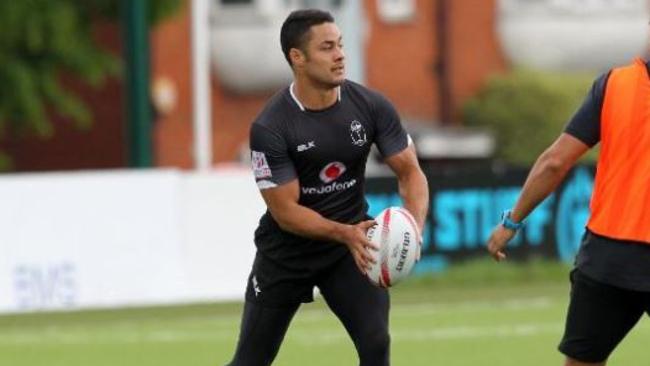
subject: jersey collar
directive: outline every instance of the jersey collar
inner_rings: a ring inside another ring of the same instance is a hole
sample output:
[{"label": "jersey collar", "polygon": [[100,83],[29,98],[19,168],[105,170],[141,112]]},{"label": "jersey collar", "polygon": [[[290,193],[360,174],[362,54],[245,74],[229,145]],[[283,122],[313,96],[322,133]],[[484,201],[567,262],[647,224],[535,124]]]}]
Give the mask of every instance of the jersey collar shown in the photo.
[{"label": "jersey collar", "polygon": [[[300,109],[302,112],[306,111],[306,109],[298,99],[295,94],[294,91],[294,82],[292,82],[289,87],[289,91],[291,96],[293,100]],[[342,101],[341,100],[341,86],[338,86],[337,89],[338,98],[338,102]]]}]

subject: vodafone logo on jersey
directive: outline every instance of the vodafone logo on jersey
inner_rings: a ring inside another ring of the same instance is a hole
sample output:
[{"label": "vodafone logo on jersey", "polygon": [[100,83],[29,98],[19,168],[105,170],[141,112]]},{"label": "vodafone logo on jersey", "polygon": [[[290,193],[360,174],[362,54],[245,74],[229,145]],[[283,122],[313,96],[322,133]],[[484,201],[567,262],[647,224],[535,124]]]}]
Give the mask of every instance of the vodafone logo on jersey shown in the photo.
[{"label": "vodafone logo on jersey", "polygon": [[329,183],[337,179],[346,171],[346,167],[343,163],[339,162],[331,162],[324,167],[320,172],[319,176],[321,180],[325,183]]},{"label": "vodafone logo on jersey", "polygon": [[344,182],[335,182],[346,170],[346,166],[340,162],[331,162],[322,169],[319,174],[320,179],[326,184],[319,187],[301,187],[302,193],[306,195],[317,195],[330,194],[335,192],[339,192],[347,190],[355,186],[357,182],[355,178]]}]

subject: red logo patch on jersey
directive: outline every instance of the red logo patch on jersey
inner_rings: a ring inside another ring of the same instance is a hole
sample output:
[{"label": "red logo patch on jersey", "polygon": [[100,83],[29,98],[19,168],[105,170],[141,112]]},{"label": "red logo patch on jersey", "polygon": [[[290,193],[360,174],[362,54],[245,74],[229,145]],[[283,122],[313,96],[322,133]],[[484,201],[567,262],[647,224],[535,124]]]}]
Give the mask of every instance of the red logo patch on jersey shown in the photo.
[{"label": "red logo patch on jersey", "polygon": [[329,183],[335,180],[341,176],[346,170],[346,168],[344,164],[340,162],[333,162],[326,165],[321,171],[319,175],[320,179],[325,183]]}]

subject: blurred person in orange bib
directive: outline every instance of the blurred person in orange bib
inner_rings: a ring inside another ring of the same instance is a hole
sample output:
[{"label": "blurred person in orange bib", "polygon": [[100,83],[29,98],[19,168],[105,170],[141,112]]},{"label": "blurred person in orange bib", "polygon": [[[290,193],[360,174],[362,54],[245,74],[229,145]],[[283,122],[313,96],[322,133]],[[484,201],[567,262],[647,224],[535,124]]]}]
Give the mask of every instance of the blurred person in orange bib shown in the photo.
[{"label": "blurred person in orange bib", "polygon": [[580,157],[592,147],[600,142],[601,148],[590,206],[591,212],[571,276],[572,288],[564,335],[558,348],[566,357],[565,366],[605,365],[610,354],[644,314],[650,311],[650,71],[649,63],[638,58],[628,66],[614,68],[597,79],[580,107],[558,139],[539,157],[530,172],[515,206],[502,214],[502,222],[493,231],[487,244],[490,253],[498,262],[506,258],[504,248],[522,226],[527,215],[555,189]]}]

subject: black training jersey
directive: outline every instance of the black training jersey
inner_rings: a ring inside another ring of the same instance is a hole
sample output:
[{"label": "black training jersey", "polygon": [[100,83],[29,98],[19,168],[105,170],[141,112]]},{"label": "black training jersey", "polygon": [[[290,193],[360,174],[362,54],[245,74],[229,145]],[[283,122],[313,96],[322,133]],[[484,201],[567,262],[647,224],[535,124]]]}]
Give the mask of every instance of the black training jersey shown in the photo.
[{"label": "black training jersey", "polygon": [[[345,81],[339,89],[339,100],[333,105],[323,110],[315,111],[305,109],[293,94],[291,85],[279,92],[271,99],[252,125],[250,133],[250,145],[253,171],[258,187],[262,190],[278,186],[297,179],[300,187],[299,203],[319,213],[325,218],[344,223],[355,223],[364,219],[367,213],[367,204],[364,197],[365,165],[373,142],[385,158],[399,152],[408,147],[409,139],[393,106],[381,95],[351,81]],[[329,243],[319,243],[281,231],[268,211],[261,219],[256,235],[256,244],[259,250],[272,257],[279,258],[326,250],[333,247],[346,249],[342,246]],[[305,244],[300,246],[296,240]]]}]

